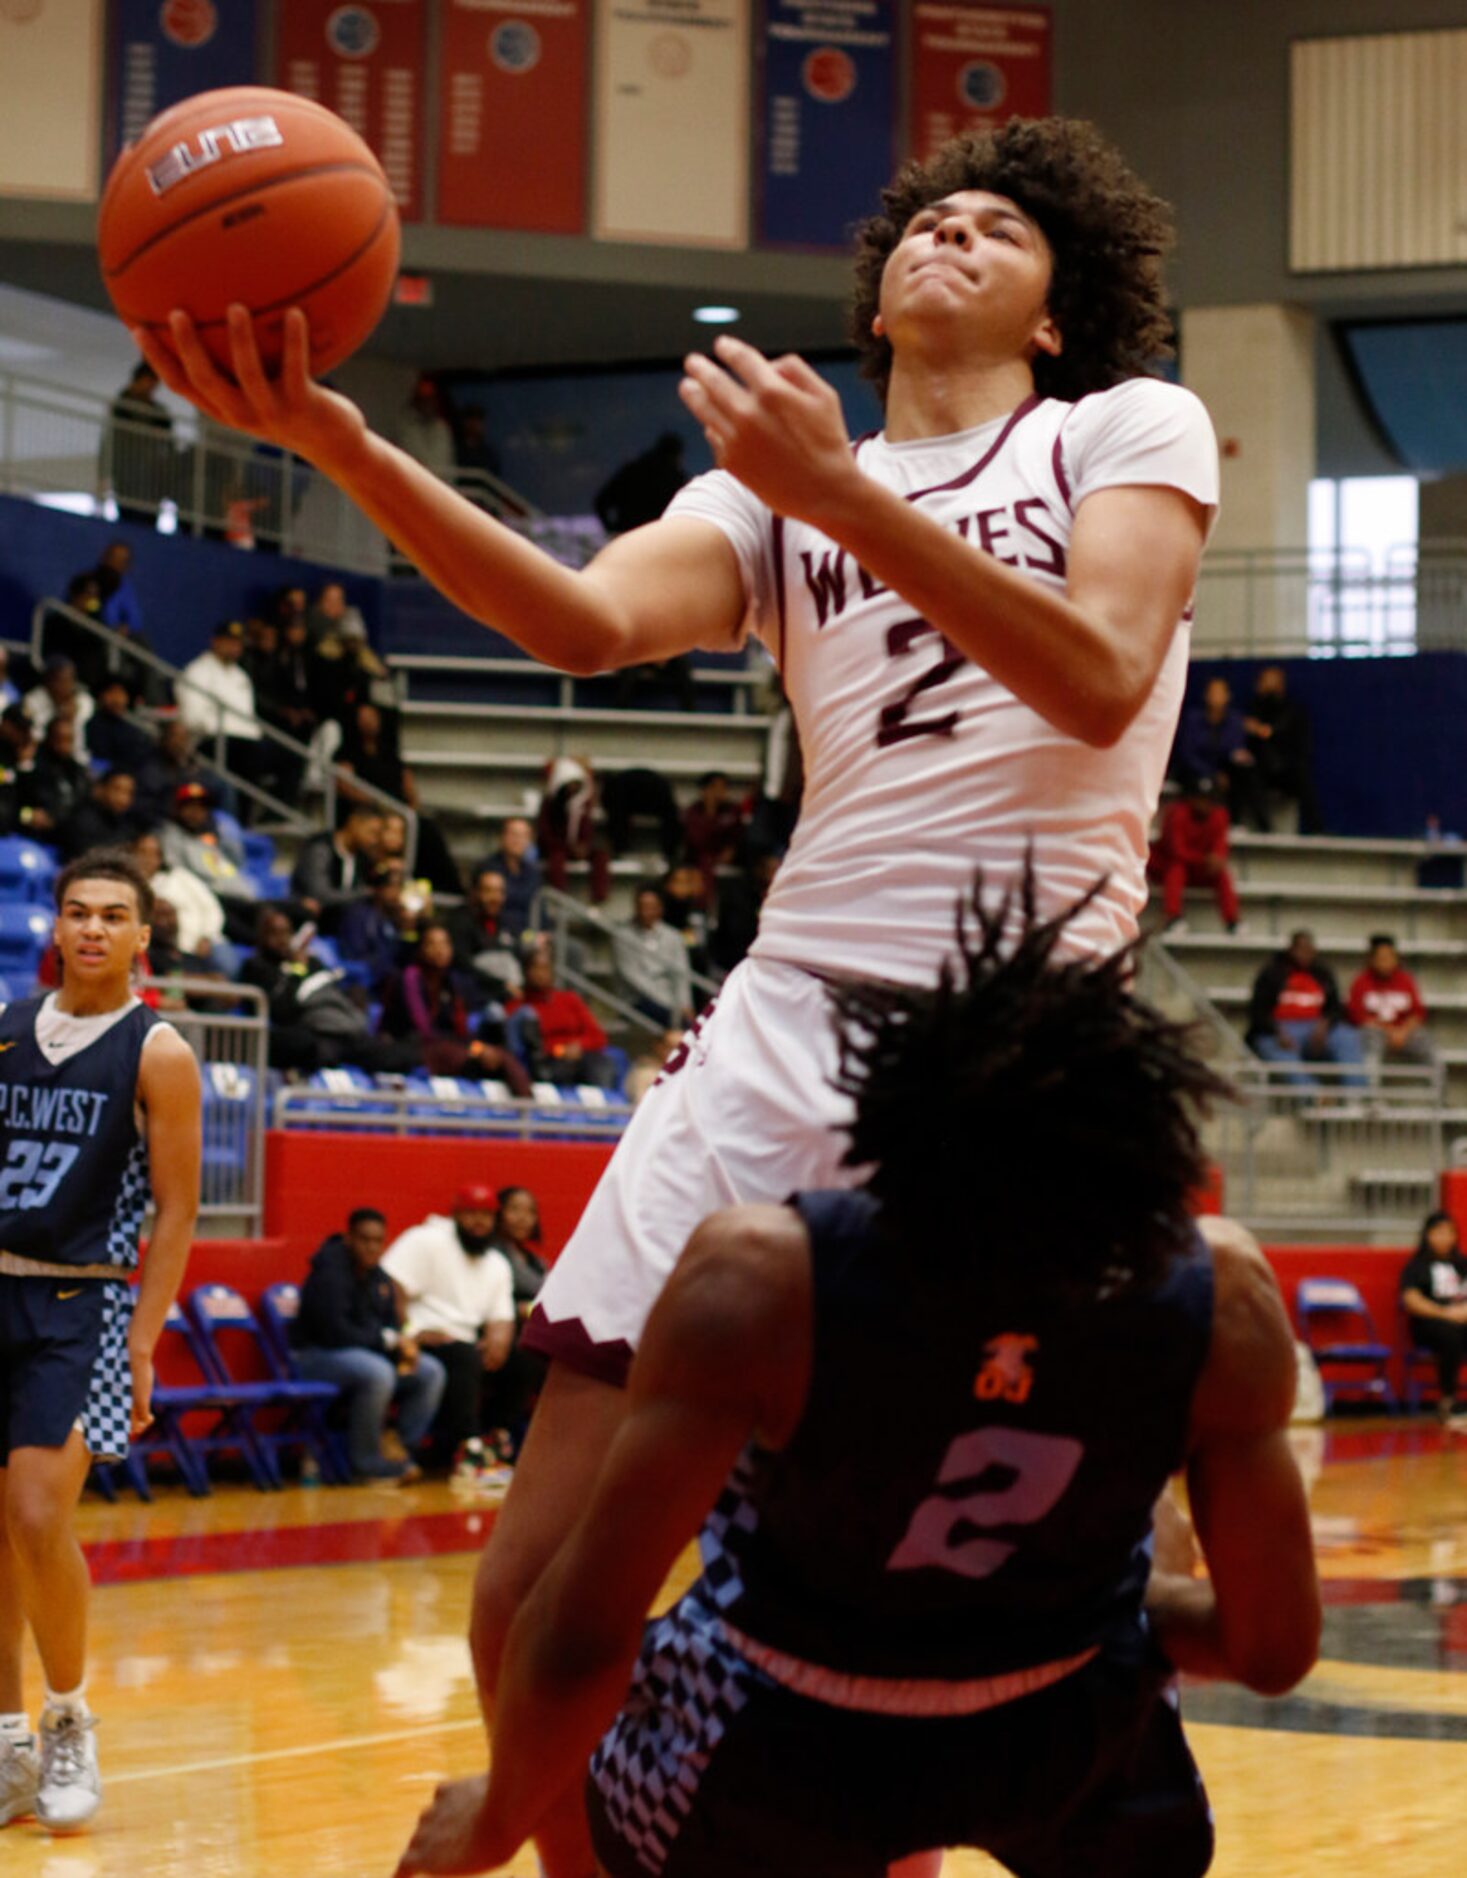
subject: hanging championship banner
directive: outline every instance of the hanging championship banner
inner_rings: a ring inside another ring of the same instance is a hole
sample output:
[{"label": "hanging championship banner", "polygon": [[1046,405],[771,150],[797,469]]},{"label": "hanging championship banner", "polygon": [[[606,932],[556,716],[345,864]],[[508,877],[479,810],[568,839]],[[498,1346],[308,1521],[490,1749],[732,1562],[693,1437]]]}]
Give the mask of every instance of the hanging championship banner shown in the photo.
[{"label": "hanging championship banner", "polygon": [[0,195],[86,201],[97,196],[101,129],[102,21],[101,0],[0,0]]},{"label": "hanging championship banner", "polygon": [[424,0],[372,0],[372,4],[339,5],[332,0],[291,0],[277,8],[277,84],[283,89],[320,102],[343,117],[364,138],[382,163],[403,220],[417,220],[422,214],[420,146],[424,83]]},{"label": "hanging championship banner", "polygon": [[136,140],[147,123],[162,111],[196,93],[257,82],[257,0],[113,0],[108,64],[107,161],[109,166],[121,147]]},{"label": "hanging championship banner", "polygon": [[590,0],[449,0],[441,19],[437,221],[449,224],[578,234],[584,231],[587,91],[589,71]]},{"label": "hanging championship banner", "polygon": [[1051,20],[1047,10],[967,4],[967,0],[915,0],[912,25],[909,137],[913,155],[926,162],[949,139],[964,132],[991,128],[1015,116],[1044,116],[1051,108]]},{"label": "hanging championship banner", "polygon": [[596,0],[597,43],[594,233],[598,238],[735,248],[748,245],[750,0]]},{"label": "hanging championship banner", "polygon": [[853,222],[877,209],[880,190],[890,179],[895,163],[896,60],[895,55],[896,0],[766,0],[763,7],[759,235],[765,244],[845,248]]}]

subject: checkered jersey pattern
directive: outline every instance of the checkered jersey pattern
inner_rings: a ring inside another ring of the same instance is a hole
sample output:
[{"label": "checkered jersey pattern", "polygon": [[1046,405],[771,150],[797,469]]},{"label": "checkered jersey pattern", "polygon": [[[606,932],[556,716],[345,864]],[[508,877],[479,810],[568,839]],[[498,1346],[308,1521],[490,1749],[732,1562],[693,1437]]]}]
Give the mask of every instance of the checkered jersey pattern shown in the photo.
[{"label": "checkered jersey pattern", "polygon": [[127,1336],[134,1305],[133,1291],[126,1281],[98,1280],[105,1286],[105,1301],[98,1351],[93,1367],[87,1398],[79,1421],[86,1447],[94,1460],[124,1460],[128,1451],[132,1396]]},{"label": "checkered jersey pattern", "polygon": [[602,1798],[608,1823],[647,1873],[661,1875],[711,1761],[731,1722],[756,1688],[775,1686],[727,1643],[718,1617],[690,1593],[670,1612],[649,1624],[624,1708],[592,1756],[589,1774]]},{"label": "checkered jersey pattern", "polygon": [[738,1536],[752,1534],[758,1526],[758,1513],[751,1496],[756,1455],[752,1446],[746,1447],[731,1470],[726,1483],[699,1536],[699,1548],[704,1571],[693,1591],[723,1614],[730,1611],[744,1594]]},{"label": "checkered jersey pattern", "polygon": [[140,1136],[126,1160],[119,1183],[116,1205],[106,1241],[106,1262],[125,1270],[136,1270],[138,1263],[138,1241],[144,1217],[151,1198],[150,1165],[147,1139]]}]

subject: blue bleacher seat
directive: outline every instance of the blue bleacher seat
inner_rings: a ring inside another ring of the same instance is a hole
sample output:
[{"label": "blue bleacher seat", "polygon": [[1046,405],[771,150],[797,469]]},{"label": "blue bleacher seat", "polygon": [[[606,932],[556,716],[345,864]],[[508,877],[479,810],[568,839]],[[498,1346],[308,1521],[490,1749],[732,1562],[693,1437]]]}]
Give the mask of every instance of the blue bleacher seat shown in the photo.
[{"label": "blue bleacher seat", "polygon": [[0,902],[0,969],[14,987],[29,988],[35,979],[40,961],[50,941],[53,921],[50,913],[33,904]]},{"label": "blue bleacher seat", "polygon": [[247,870],[254,876],[269,877],[275,867],[275,844],[272,837],[267,834],[251,830],[241,830],[241,839],[245,854]]},{"label": "blue bleacher seat", "polygon": [[0,838],[0,899],[48,906],[52,904],[53,885],[60,866],[51,851],[30,839],[14,835]]}]

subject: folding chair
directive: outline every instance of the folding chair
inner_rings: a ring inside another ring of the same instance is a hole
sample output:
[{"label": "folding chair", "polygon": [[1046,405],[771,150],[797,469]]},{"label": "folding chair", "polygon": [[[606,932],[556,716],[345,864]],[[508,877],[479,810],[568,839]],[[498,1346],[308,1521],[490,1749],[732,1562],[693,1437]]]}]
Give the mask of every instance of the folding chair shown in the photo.
[{"label": "folding chair", "polygon": [[[225,1450],[241,1454],[257,1486],[268,1486],[249,1425],[250,1403],[240,1392],[216,1381],[205,1368],[193,1329],[178,1303],[171,1305],[158,1348],[158,1370],[189,1379],[155,1383],[152,1400],[153,1423],[131,1446],[127,1464],[128,1475],[144,1499],[151,1498],[147,1485],[146,1460],[152,1452],[169,1453],[190,1495],[204,1498],[211,1491],[207,1465],[208,1455]],[[202,1433],[186,1433],[183,1418],[196,1413],[209,1414],[213,1421]]]},{"label": "folding chair", "polygon": [[[1385,1370],[1392,1353],[1390,1346],[1380,1341],[1364,1297],[1351,1281],[1322,1275],[1299,1280],[1296,1303],[1301,1335],[1319,1365],[1328,1410],[1338,1395],[1346,1391],[1379,1399],[1392,1409],[1400,1405]],[[1369,1374],[1330,1375],[1343,1368],[1348,1371],[1368,1370]]]},{"label": "folding chair", "polygon": [[[322,1424],[323,1407],[337,1398],[336,1385],[279,1375],[269,1341],[243,1295],[233,1288],[217,1284],[196,1287],[188,1298],[188,1311],[196,1331],[206,1366],[217,1381],[251,1391],[254,1409],[281,1409],[284,1416],[278,1425],[262,1427],[251,1417],[250,1432],[273,1487],[284,1484],[278,1456],[285,1448],[302,1447],[313,1456],[324,1475],[337,1473],[336,1462]],[[225,1338],[236,1351],[242,1347],[255,1368],[264,1368],[264,1376],[244,1380],[225,1358]]]},{"label": "folding chair", "polygon": [[[300,1294],[298,1286],[284,1281],[272,1284],[261,1294],[258,1310],[261,1344],[273,1375],[279,1380],[303,1385],[290,1342],[289,1328],[299,1313]],[[333,1398],[341,1393],[331,1383],[307,1384],[313,1395],[302,1398],[296,1408],[303,1428],[314,1430],[319,1444],[316,1454],[322,1480],[329,1484],[350,1484],[352,1472],[344,1434],[332,1426],[328,1415],[333,1402],[314,1393],[320,1390],[331,1391]]]}]

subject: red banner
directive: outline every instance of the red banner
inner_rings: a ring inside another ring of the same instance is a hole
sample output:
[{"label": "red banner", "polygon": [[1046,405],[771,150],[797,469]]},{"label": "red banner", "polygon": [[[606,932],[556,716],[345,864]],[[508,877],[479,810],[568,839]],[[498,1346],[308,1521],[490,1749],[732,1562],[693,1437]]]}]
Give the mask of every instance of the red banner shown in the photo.
[{"label": "red banner", "polygon": [[581,234],[585,225],[586,99],[589,65],[589,0],[448,0],[441,22],[439,154],[437,219],[444,224]]},{"label": "red banner", "polygon": [[915,0],[912,24],[910,133],[913,155],[927,162],[946,141],[965,132],[990,128],[1016,116],[1044,116],[1051,110],[1051,23],[1048,11],[969,4],[964,0]]},{"label": "red banner", "polygon": [[342,5],[333,0],[291,0],[277,9],[277,84],[286,90],[318,101],[339,114],[360,133],[381,161],[404,221],[421,218],[421,123],[423,112],[425,7],[422,0],[373,0],[372,5]]}]

